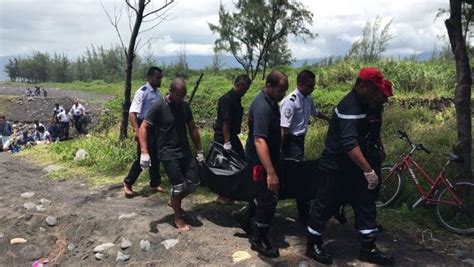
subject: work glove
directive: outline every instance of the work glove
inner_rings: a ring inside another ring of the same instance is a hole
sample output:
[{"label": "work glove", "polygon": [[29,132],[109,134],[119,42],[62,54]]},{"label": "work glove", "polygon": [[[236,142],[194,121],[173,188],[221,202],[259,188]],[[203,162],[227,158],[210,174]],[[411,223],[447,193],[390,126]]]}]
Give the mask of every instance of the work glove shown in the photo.
[{"label": "work glove", "polygon": [[197,154],[196,159],[199,163],[203,163],[205,161],[205,157],[204,156],[203,151],[198,151]]},{"label": "work glove", "polygon": [[232,148],[232,146],[230,142],[226,142],[223,146],[224,150],[226,151],[230,151]]},{"label": "work glove", "polygon": [[151,160],[149,154],[143,153],[140,156],[140,165],[142,169],[145,169],[150,167],[151,165]]},{"label": "work glove", "polygon": [[371,170],[373,171],[367,173],[365,172],[364,171],[364,175],[366,179],[368,182],[368,189],[371,190],[375,189],[378,184],[379,178],[377,174],[376,174],[374,170]]}]

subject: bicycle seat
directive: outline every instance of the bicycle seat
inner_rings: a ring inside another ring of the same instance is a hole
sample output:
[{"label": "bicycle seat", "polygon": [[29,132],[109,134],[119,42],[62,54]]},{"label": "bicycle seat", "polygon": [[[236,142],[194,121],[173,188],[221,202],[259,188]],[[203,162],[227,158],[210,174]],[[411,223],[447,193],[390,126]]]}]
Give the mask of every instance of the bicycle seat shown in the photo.
[{"label": "bicycle seat", "polygon": [[458,163],[463,162],[463,159],[453,153],[449,153],[448,156],[448,160],[452,162],[456,162]]}]

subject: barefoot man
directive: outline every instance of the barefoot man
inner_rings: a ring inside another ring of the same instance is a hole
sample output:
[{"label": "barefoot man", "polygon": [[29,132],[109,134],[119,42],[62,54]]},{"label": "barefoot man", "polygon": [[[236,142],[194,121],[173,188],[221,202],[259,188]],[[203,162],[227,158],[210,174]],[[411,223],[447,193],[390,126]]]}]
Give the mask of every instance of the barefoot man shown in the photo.
[{"label": "barefoot man", "polygon": [[163,166],[172,186],[171,191],[171,199],[169,203],[174,211],[175,223],[178,230],[183,231],[191,230],[184,220],[184,212],[181,206],[182,200],[191,193],[195,191],[199,183],[198,171],[196,162],[192,155],[187,136],[186,127],[196,148],[198,161],[204,161],[204,157],[201,145],[199,131],[193,120],[193,115],[190,107],[188,103],[184,101],[187,91],[187,87],[185,81],[180,78],[175,78],[170,85],[169,93],[165,96],[159,99],[150,109],[143,122],[140,127],[139,134],[139,139],[141,151],[140,163],[143,168],[151,166],[150,156],[147,149],[147,136],[149,128],[155,127],[157,134],[157,142],[158,154]]}]

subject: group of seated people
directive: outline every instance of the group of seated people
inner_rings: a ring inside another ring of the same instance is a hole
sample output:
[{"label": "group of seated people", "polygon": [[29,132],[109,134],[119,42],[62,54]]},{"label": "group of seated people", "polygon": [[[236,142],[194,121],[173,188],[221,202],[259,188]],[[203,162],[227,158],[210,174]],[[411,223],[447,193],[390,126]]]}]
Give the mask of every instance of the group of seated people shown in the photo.
[{"label": "group of seated people", "polygon": [[45,88],[41,88],[40,86],[35,86],[35,90],[33,91],[29,88],[26,89],[24,93],[26,97],[39,97],[42,93],[43,95],[43,97],[47,97],[47,90],[46,92]]}]

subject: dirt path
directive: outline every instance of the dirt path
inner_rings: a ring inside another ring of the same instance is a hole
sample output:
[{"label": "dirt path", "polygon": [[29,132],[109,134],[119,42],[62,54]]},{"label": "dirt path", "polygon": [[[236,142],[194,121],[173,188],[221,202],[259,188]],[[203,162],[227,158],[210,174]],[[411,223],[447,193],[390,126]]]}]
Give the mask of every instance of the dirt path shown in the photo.
[{"label": "dirt path", "polygon": [[[56,182],[45,177],[45,170],[28,162],[24,159],[7,153],[0,153],[0,266],[30,265],[37,258],[42,257],[62,265],[102,265],[127,264],[135,266],[152,265],[212,265],[217,266],[233,264],[232,256],[235,251],[244,251],[250,254],[251,258],[237,264],[260,266],[271,265],[294,266],[314,266],[314,262],[304,256],[305,238],[303,227],[290,219],[277,215],[271,233],[271,239],[280,249],[281,257],[274,260],[259,257],[256,253],[250,250],[248,242],[230,216],[231,211],[241,206],[237,205],[223,208],[214,202],[196,205],[196,198],[192,198],[184,203],[188,218],[192,223],[192,231],[185,233],[178,233],[172,225],[171,209],[166,206],[167,194],[151,195],[146,191],[132,199],[125,199],[119,185],[106,188],[89,188],[79,181],[64,180]],[[433,243],[434,247],[421,246],[413,240],[391,235],[384,233],[379,240],[380,247],[392,251],[397,259],[397,265],[468,265],[450,254],[462,253],[466,256],[466,250],[457,250],[445,244]],[[358,245],[355,232],[350,225],[341,225],[333,222],[329,225],[326,248],[335,258],[335,263],[340,266],[349,265],[364,265],[356,259],[358,255]],[[103,252],[105,258],[100,261],[96,260],[93,250],[96,246],[108,242],[116,244]],[[172,248],[166,249],[161,242],[175,238],[179,242]],[[141,249],[139,243],[141,239],[150,241],[151,247],[147,252]],[[131,256],[127,262],[116,261],[118,251]],[[124,250],[119,247],[123,238],[130,240],[132,246]],[[57,224],[49,227],[45,221],[48,216],[57,217]],[[11,245],[10,240],[17,237],[24,238],[27,243]],[[44,211],[34,205],[41,205],[40,199],[48,199],[51,204],[43,200]],[[34,192],[34,196],[26,199],[24,192]],[[28,210],[23,206],[30,201],[33,205]]]}]

